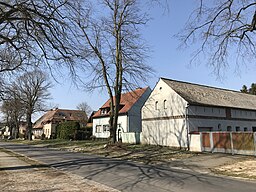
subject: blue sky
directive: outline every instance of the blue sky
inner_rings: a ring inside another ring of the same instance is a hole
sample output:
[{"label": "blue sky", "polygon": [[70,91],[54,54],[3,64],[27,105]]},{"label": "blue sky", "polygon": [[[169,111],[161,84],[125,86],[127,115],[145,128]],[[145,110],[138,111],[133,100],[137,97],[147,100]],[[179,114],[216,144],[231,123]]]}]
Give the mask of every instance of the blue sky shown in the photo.
[{"label": "blue sky", "polygon": [[[193,49],[179,50],[178,51],[179,41],[172,36],[181,31],[195,5],[195,1],[189,0],[182,0],[176,1],[172,0],[170,3],[170,8],[169,13],[163,13],[163,9],[159,7],[155,7],[150,10],[151,17],[153,18],[142,32],[143,37],[146,39],[152,49],[152,53],[147,61],[149,65],[153,66],[156,72],[153,78],[148,81],[147,85],[153,88],[160,77],[164,77],[177,80],[201,84],[235,90],[240,90],[243,84],[249,85],[254,81],[256,65],[241,66],[239,74],[235,72],[235,68],[231,66],[225,70],[225,75],[223,79],[219,80],[212,72],[212,68],[209,67],[202,61],[200,65],[189,65]],[[52,95],[52,100],[49,102],[56,104],[61,108],[71,109],[75,109],[80,102],[86,101],[91,106],[93,110],[97,110],[104,103],[107,98],[106,92],[100,92],[96,89],[92,94],[78,89],[72,86],[68,81],[62,84],[56,84],[51,91]],[[146,86],[142,84],[141,86]]]}]

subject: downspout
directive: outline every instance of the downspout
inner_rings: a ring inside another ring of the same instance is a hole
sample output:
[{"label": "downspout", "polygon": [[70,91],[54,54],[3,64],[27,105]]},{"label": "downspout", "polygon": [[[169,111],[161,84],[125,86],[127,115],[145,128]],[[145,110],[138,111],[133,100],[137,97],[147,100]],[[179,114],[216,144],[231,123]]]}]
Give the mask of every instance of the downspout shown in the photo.
[{"label": "downspout", "polygon": [[185,114],[185,122],[187,134],[187,146],[188,152],[190,150],[190,146],[189,135],[189,124],[188,115],[188,111],[189,103],[187,103]]}]

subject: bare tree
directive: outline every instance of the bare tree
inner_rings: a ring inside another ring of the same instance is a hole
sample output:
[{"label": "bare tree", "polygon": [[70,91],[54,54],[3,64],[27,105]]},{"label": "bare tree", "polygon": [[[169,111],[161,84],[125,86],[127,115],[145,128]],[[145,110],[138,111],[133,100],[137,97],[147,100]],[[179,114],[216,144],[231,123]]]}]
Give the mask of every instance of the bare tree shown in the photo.
[{"label": "bare tree", "polygon": [[76,108],[79,110],[84,111],[86,114],[88,118],[89,116],[92,112],[92,110],[90,106],[85,102],[82,102],[78,104]]},{"label": "bare tree", "polygon": [[194,45],[195,42],[200,41],[200,47],[196,50],[192,59],[192,63],[202,56],[206,56],[210,65],[213,67],[215,74],[220,75],[224,70],[222,69],[229,65],[230,62],[235,63],[234,60],[236,60],[237,67],[242,63],[255,61],[256,53],[255,41],[256,23],[256,2],[253,0],[220,0],[211,2],[203,0],[200,0],[197,8],[193,12],[187,24],[178,37],[184,46]]},{"label": "bare tree", "polygon": [[147,74],[151,73],[152,69],[144,63],[147,56],[148,48],[141,36],[140,32],[140,28],[148,22],[148,15],[140,9],[142,1],[130,0],[126,1],[122,0],[101,0],[99,6],[102,14],[97,14],[93,7],[91,9],[83,10],[81,5],[78,5],[80,13],[84,16],[82,18],[79,14],[74,20],[82,31],[81,35],[83,39],[81,42],[81,47],[83,59],[87,70],[89,70],[92,77],[91,81],[86,86],[91,90],[97,88],[106,88],[110,99],[110,118],[109,122],[112,141],[114,144],[116,141],[116,135],[118,115],[120,107],[120,102],[121,94],[123,89],[131,89],[137,85],[141,80],[145,82],[147,81]]},{"label": "bare tree", "polygon": [[6,120],[7,125],[10,129],[11,136],[15,138],[17,138],[19,130],[19,126],[21,121],[24,116],[25,112],[25,110],[20,100],[16,96],[16,94],[12,93],[12,90],[9,90],[8,93],[9,94],[4,96],[7,97],[2,103],[1,108],[1,112],[3,113],[5,122]]},{"label": "bare tree", "polygon": [[48,78],[43,72],[38,70],[34,70],[34,71],[24,73],[24,74],[17,78],[15,82],[13,83],[11,88],[15,94],[15,95],[20,101],[26,112],[26,118],[28,126],[28,139],[31,140],[32,138],[32,123],[31,119],[34,112],[42,111],[46,107],[45,103],[50,97],[49,88],[51,87],[51,83],[49,82]]},{"label": "bare tree", "polygon": [[[75,29],[67,16],[69,11],[73,9],[73,2],[81,0],[28,0],[24,1],[18,0],[8,0],[0,2],[0,73],[14,71],[21,69],[25,69],[30,65],[34,66],[43,63],[50,65],[49,61],[53,61],[61,63],[73,63],[73,58],[76,54],[75,37]],[[68,66],[72,69],[73,64]]]}]

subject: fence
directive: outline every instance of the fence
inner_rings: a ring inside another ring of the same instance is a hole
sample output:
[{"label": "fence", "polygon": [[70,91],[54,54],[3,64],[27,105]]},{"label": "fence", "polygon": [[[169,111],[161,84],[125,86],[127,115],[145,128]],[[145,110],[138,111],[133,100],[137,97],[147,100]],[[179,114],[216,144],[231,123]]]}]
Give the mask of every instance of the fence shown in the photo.
[{"label": "fence", "polygon": [[122,133],[122,141],[123,143],[138,144],[140,143],[140,133],[138,132],[128,132],[130,133],[126,132],[128,133]]},{"label": "fence", "polygon": [[254,132],[201,132],[200,135],[201,145],[201,149],[202,151],[215,152],[219,152],[237,154],[252,155],[256,155],[256,133]]}]

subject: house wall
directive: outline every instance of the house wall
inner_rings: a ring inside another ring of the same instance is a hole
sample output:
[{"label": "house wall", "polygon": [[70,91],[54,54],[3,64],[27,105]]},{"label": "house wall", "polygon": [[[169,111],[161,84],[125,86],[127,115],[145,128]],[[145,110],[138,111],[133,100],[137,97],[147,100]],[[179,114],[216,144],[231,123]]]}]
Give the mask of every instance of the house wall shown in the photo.
[{"label": "house wall", "polygon": [[9,131],[11,131],[9,127],[7,126],[5,126],[5,130],[3,134],[5,135],[3,136],[10,136],[11,134],[11,132]]},{"label": "house wall", "polygon": [[141,114],[141,110],[143,106],[148,98],[151,92],[151,90],[152,89],[148,88],[147,89],[144,93],[138,100],[131,108],[128,112],[128,131],[126,132],[141,132],[142,130]]},{"label": "house wall", "polygon": [[[103,125],[109,125],[109,117],[104,117],[100,118],[97,118],[93,119],[93,136],[95,136],[97,138],[108,138],[110,136],[110,132],[108,131],[103,132]],[[127,115],[120,115],[118,118],[118,124],[120,124],[121,132],[127,132],[128,130],[127,128],[128,124],[128,120]],[[101,131],[100,132],[96,132],[96,126],[100,126]]]},{"label": "house wall", "polygon": [[43,129],[33,129],[32,131],[35,137],[36,138],[42,137],[41,136],[43,132]]},{"label": "house wall", "polygon": [[[252,131],[254,126],[255,128],[256,126],[256,111],[252,111],[239,109],[230,109],[213,107],[195,106],[189,106],[188,111],[189,117],[188,115],[189,129],[191,131],[200,131],[199,128],[211,128],[211,131]],[[230,114],[228,114],[226,110],[230,110]]]},{"label": "house wall", "polygon": [[186,112],[187,102],[181,97],[164,82],[160,79],[152,92],[142,108],[142,132],[141,141],[142,143],[162,145],[178,147],[187,147],[187,131]]},{"label": "house wall", "polygon": [[47,124],[46,123],[43,127],[43,133],[44,133],[46,138],[50,138],[51,136],[52,135],[56,133],[56,125],[51,123]]}]

